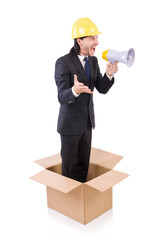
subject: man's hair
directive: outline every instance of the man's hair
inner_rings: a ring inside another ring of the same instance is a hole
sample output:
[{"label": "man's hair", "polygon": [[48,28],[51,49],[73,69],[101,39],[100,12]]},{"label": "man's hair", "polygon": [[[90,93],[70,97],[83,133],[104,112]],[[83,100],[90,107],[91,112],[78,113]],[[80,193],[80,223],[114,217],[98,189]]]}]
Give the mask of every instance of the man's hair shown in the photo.
[{"label": "man's hair", "polygon": [[[70,49],[70,53],[76,53],[78,56],[80,53],[80,47],[77,41],[77,39],[74,39],[74,46]],[[83,37],[79,38],[82,40],[85,38]]]}]

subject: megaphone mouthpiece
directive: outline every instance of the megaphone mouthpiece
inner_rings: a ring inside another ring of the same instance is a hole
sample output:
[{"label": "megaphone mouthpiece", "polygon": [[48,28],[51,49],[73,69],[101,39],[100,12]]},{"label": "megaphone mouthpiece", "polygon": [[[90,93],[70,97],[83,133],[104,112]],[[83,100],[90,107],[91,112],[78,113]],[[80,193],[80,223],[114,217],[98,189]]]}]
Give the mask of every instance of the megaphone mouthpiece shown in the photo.
[{"label": "megaphone mouthpiece", "polygon": [[113,50],[107,49],[107,50],[103,52],[102,57],[103,59],[108,61],[112,63],[116,62],[115,61],[124,63],[125,64],[129,67],[131,67],[133,65],[135,58],[135,52],[133,48],[132,48],[127,51],[120,52]]}]

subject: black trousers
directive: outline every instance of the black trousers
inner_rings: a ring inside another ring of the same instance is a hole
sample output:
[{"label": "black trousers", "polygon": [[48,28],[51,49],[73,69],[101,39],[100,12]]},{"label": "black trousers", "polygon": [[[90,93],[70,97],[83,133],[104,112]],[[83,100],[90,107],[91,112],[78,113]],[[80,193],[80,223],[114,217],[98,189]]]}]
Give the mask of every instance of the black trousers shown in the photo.
[{"label": "black trousers", "polygon": [[90,155],[91,146],[92,134],[92,127],[89,121],[84,132],[80,135],[76,136],[65,135],[61,135],[61,147],[62,167],[62,175],[76,180],[81,182],[85,182],[87,177]]}]

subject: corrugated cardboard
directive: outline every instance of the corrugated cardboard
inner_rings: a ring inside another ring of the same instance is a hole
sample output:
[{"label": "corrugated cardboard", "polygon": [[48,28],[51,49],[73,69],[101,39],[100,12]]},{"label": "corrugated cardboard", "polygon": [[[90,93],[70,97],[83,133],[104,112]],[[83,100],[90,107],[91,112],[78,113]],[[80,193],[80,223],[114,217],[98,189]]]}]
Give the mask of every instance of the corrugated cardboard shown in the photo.
[{"label": "corrugated cardboard", "polygon": [[60,153],[37,161],[34,161],[46,169],[30,178],[34,180],[45,185],[47,189],[47,199],[48,207],[52,208],[65,215],[83,224],[86,224],[102,214],[108,210],[112,208],[112,187],[121,181],[128,176],[128,174],[113,170],[112,170],[115,165],[123,158],[121,156],[114,154],[95,148],[91,148],[90,162],[87,180],[85,183],[82,183],[72,179],[65,177],[61,175],[61,160]]}]

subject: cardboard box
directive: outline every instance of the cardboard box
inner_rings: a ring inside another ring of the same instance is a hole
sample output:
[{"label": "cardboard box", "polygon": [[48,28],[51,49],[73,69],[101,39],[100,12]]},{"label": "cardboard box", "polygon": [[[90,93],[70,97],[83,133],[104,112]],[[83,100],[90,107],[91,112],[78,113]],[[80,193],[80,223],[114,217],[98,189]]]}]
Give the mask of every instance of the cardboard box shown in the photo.
[{"label": "cardboard box", "polygon": [[34,161],[46,169],[30,178],[36,181],[45,185],[47,189],[47,202],[49,207],[79,222],[83,224],[86,224],[102,214],[112,208],[112,187],[124,179],[128,176],[128,174],[113,170],[112,170],[115,165],[123,158],[121,156],[114,154],[95,148],[91,148],[90,162],[87,180],[85,183],[82,183],[72,179],[65,177],[61,175],[61,160],[60,153],[37,161]]}]

